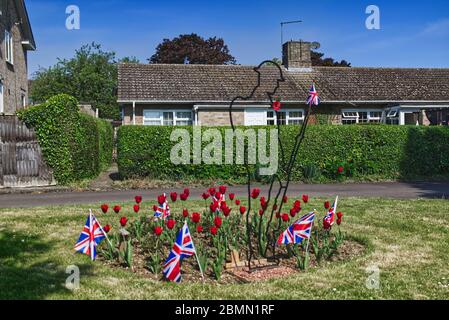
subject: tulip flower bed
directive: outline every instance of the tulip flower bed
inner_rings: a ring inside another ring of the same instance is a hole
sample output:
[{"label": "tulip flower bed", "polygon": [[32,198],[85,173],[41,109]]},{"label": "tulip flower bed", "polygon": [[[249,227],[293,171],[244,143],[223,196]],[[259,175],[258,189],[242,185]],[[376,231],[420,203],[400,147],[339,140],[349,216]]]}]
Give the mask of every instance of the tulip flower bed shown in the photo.
[{"label": "tulip flower bed", "polygon": [[[202,281],[200,269],[204,271],[207,281],[233,282],[259,280],[285,275],[318,266],[329,261],[345,260],[362,255],[365,249],[364,245],[347,236],[341,229],[344,217],[342,212],[336,212],[332,224],[323,218],[331,207],[330,201],[324,202],[324,212],[321,216],[315,210],[316,218],[311,233],[310,243],[306,238],[300,244],[284,245],[276,242],[282,233],[304,214],[314,211],[309,205],[309,197],[305,194],[299,199],[282,198],[282,212],[255,188],[251,193],[251,212],[247,200],[238,198],[224,186],[206,190],[202,196],[203,210],[191,210],[187,204],[191,194],[187,188],[180,194],[175,192],[165,195],[161,195],[156,199],[148,199],[144,205],[142,196],[136,196],[132,210],[136,216],[120,217],[121,206],[104,204],[100,208],[103,215],[113,214],[117,216],[115,225],[105,225],[104,229],[108,234],[109,241],[104,241],[99,249],[100,259],[115,267],[127,267],[138,273],[162,280],[163,265],[171,250],[177,234],[186,221],[196,249],[198,260],[193,257],[183,261],[181,271],[184,281]],[[231,262],[231,252],[237,253],[242,263],[233,270],[225,270],[226,263]],[[252,234],[249,239],[247,232],[247,215]],[[255,262],[250,270],[256,272],[248,272],[249,261]],[[251,260],[247,259],[251,249]],[[96,215],[101,220],[102,215]]]}]

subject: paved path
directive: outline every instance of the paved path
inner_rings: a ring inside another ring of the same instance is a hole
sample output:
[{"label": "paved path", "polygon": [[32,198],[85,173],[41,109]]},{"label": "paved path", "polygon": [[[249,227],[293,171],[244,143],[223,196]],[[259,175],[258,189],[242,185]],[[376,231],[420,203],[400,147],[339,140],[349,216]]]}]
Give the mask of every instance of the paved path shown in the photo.
[{"label": "paved path", "polygon": [[[436,199],[449,198],[449,182],[425,182],[421,183],[374,183],[352,184],[326,184],[314,185],[294,184],[290,186],[289,193],[290,196],[297,196],[305,193],[311,196],[333,196],[337,195],[347,197],[351,196],[378,197],[402,199],[427,198]],[[19,194],[0,194],[0,208],[24,208],[45,206],[62,205],[91,204],[132,201],[135,195],[141,195],[146,199],[156,199],[157,195],[161,194],[164,190],[129,190],[125,191],[87,192],[61,192],[57,193],[53,192],[36,194],[37,193]],[[229,187],[230,191],[242,196],[246,195],[246,186],[238,186],[234,187]],[[191,192],[192,197],[199,198],[204,191],[203,189],[192,189]],[[262,191],[266,193],[267,187],[261,187]]]}]

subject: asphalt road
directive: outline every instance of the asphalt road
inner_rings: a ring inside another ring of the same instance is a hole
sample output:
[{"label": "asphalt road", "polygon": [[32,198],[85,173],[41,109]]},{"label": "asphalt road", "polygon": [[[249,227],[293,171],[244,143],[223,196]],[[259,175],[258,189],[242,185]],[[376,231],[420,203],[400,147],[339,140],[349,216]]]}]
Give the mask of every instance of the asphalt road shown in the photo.
[{"label": "asphalt road", "polygon": [[[364,197],[407,199],[427,198],[432,199],[440,199],[444,198],[449,199],[449,182],[422,182],[417,183],[372,183],[350,184],[326,184],[314,185],[294,184],[290,186],[288,193],[290,197],[306,194],[313,196],[332,196],[349,197],[353,196]],[[136,190],[116,191],[94,192],[66,192],[22,193],[0,194],[0,208],[24,208],[63,205],[92,204],[132,201],[136,195],[141,195],[146,199],[154,199],[164,191],[168,193],[174,190]],[[240,196],[246,195],[246,186],[235,186],[228,189]],[[203,189],[191,189],[191,197],[199,198],[204,191]],[[262,185],[262,193],[266,193],[268,188]]]}]

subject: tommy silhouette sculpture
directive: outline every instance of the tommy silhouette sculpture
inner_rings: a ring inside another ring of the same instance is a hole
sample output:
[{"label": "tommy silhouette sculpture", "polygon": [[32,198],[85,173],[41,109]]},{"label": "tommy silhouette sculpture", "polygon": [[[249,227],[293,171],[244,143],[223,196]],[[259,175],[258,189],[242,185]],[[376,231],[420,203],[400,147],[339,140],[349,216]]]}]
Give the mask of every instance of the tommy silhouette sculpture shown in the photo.
[{"label": "tommy silhouette sculpture", "polygon": [[[257,74],[257,83],[251,92],[249,96],[238,96],[233,99],[229,106],[229,114],[231,126],[235,134],[236,128],[234,122],[233,115],[234,107],[237,101],[251,101],[262,84],[261,68],[266,65],[278,72],[278,77],[273,85],[272,90],[264,92],[276,115],[276,124],[278,131],[278,141],[281,161],[277,173],[271,176],[267,202],[271,206],[265,206],[264,213],[271,208],[271,213],[267,225],[263,231],[263,219],[259,219],[258,232],[258,243],[259,251],[262,256],[267,257],[268,250],[271,246],[273,259],[276,259],[275,253],[276,249],[276,235],[279,231],[280,226],[276,229],[271,226],[275,217],[275,212],[282,212],[284,203],[283,200],[287,193],[291,181],[293,165],[296,161],[309,121],[312,109],[312,105],[319,105],[319,99],[313,84],[309,93],[308,104],[308,110],[303,124],[300,126],[294,140],[292,151],[288,159],[286,159],[282,139],[282,126],[280,123],[280,103],[275,104],[276,95],[280,87],[281,83],[285,81],[282,68],[276,63],[267,59],[254,69]],[[252,241],[251,212],[251,179],[253,175],[249,166],[247,157],[245,155],[244,162],[247,174],[248,208],[246,215],[246,227],[248,247],[247,258],[248,256],[248,266],[251,270],[251,260],[254,255]]]}]

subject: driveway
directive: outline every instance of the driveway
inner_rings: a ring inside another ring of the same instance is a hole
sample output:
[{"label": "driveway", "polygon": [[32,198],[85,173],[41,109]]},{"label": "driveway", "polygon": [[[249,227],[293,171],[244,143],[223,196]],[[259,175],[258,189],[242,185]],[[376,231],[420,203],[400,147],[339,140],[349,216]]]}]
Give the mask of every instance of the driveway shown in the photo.
[{"label": "driveway", "polygon": [[[311,196],[333,196],[349,197],[353,196],[360,197],[392,198],[401,199],[415,199],[419,198],[438,199],[449,199],[449,182],[419,182],[415,183],[368,183],[346,184],[322,184],[316,185],[294,184],[291,185],[288,193],[290,197],[296,197],[302,194],[307,194]],[[64,192],[30,193],[20,194],[16,193],[6,194],[0,194],[0,208],[25,208],[45,206],[107,203],[132,201],[135,195],[141,195],[146,199],[155,199],[160,194],[164,192],[168,193],[174,190],[136,190],[116,191],[94,192]],[[228,189],[241,197],[246,195],[246,186],[235,186]],[[199,199],[205,189],[191,189],[191,197]],[[268,188],[265,186],[261,186],[262,192],[266,194]]]}]

